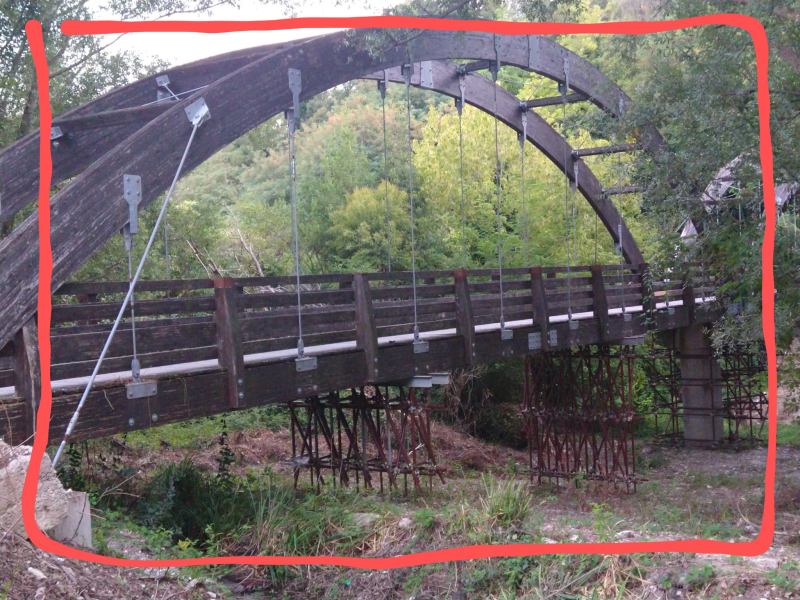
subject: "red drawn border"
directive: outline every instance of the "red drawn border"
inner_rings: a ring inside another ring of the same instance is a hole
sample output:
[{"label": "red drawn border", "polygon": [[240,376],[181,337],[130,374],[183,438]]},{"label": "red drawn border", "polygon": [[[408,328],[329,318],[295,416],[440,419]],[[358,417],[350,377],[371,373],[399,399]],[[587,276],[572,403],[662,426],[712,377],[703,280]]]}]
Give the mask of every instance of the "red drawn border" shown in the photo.
[{"label": "red drawn border", "polygon": [[191,32],[214,33],[256,30],[283,30],[303,28],[402,28],[463,31],[468,30],[502,34],[618,34],[641,35],[709,25],[724,25],[739,28],[751,34],[756,55],[761,157],[766,223],[762,247],[762,323],[768,357],[769,428],[768,455],[765,482],[765,500],[761,529],[757,538],[749,542],[735,543],[702,539],[658,542],[536,544],[477,545],[412,554],[389,558],[354,558],[334,556],[267,556],[213,557],[173,560],[133,560],[104,556],[66,546],[49,538],[39,529],[34,517],[36,494],[41,463],[48,441],[47,433],[52,401],[50,374],[51,349],[49,336],[51,312],[50,285],[53,265],[50,238],[49,194],[52,169],[49,135],[52,121],[49,93],[48,69],[40,22],[27,22],[26,31],[36,69],[40,111],[40,191],[38,208],[40,243],[38,306],[39,343],[42,380],[42,396],[37,418],[39,435],[34,440],[32,456],[22,494],[22,513],[28,536],[38,548],[54,554],[111,565],[131,567],[169,567],[215,564],[304,564],[335,565],[371,569],[409,567],[445,561],[560,553],[611,554],[650,552],[686,552],[754,556],[764,553],[771,545],[775,528],[774,493],[776,458],[776,420],[777,374],[775,341],[773,256],[776,216],[774,197],[773,160],[770,131],[770,98],[768,86],[768,43],[765,29],[757,19],[737,14],[718,14],[673,21],[588,24],[530,23],[428,19],[405,17],[309,18],[268,21],[161,21],[155,22],[65,21],[61,28],[65,35],[98,35],[128,32]]}]

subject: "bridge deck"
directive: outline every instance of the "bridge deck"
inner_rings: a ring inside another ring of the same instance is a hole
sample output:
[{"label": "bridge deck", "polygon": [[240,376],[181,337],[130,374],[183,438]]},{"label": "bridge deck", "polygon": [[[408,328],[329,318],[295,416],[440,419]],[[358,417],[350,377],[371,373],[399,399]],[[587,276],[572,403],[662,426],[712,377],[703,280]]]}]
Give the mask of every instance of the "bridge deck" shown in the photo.
[{"label": "bridge deck", "polygon": [[[405,383],[412,377],[543,351],[529,347],[529,333],[540,333],[544,351],[597,343],[620,343],[623,339],[643,336],[647,331],[676,329],[697,322],[711,322],[718,317],[710,287],[689,288],[679,281],[643,282],[644,266],[573,267],[567,278],[565,268],[505,270],[503,290],[505,325],[514,332],[513,339],[501,340],[499,283],[494,270],[419,273],[418,302],[421,338],[429,342],[429,352],[414,355],[411,335],[413,305],[410,285],[381,285],[381,280],[408,280],[408,273],[305,277],[305,285],[337,285],[335,289],[303,291],[303,329],[307,355],[318,357],[317,369],[305,372],[296,371],[296,292],[267,290],[265,280],[218,280],[213,296],[170,297],[176,288],[207,290],[210,282],[144,282],[142,296],[167,287],[167,298],[141,300],[137,297],[137,334],[143,378],[158,380],[158,394],[143,400],[127,400],[125,385],[130,379],[130,347],[130,329],[118,331],[109,356],[83,411],[73,439],[90,438],[254,406],[279,402],[375,383]],[[54,306],[51,436],[61,437],[110,328],[109,317],[120,309],[117,302],[93,302],[95,292],[105,300],[124,290],[124,284],[69,284],[56,293],[77,295],[79,302]],[[0,365],[0,401],[6,417],[0,420],[0,434],[19,441],[31,435],[30,408]],[[567,306],[574,309],[575,330],[568,325]],[[271,282],[286,286],[290,278],[272,278]],[[233,329],[226,330],[225,314],[233,319]]]}]

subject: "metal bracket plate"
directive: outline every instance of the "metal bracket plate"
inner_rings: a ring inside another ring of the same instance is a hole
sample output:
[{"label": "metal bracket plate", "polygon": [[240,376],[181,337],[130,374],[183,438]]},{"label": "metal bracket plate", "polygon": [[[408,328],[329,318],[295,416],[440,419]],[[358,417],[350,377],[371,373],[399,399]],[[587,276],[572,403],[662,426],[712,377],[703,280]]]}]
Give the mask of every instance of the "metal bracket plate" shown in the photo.
[{"label": "metal bracket plate", "polygon": [[205,102],[204,98],[200,98],[184,109],[189,122],[194,126],[199,126],[210,118],[210,112]]},{"label": "metal bracket plate", "polygon": [[630,313],[627,312],[623,313],[623,318],[625,322],[629,322],[632,320],[632,316],[631,313]]},{"label": "metal bracket plate", "polygon": [[528,35],[528,67],[533,70],[538,69],[540,64],[539,51],[539,47],[540,37],[537,35]]},{"label": "metal bracket plate", "polygon": [[305,372],[309,371],[316,370],[318,365],[317,361],[317,357],[313,356],[306,356],[295,359],[296,367],[296,372]]},{"label": "metal bracket plate", "polygon": [[667,306],[667,311],[669,315],[673,315],[675,314],[675,310],[674,307],[670,307],[672,306],[668,307]]},{"label": "metal bracket plate", "polygon": [[451,380],[451,373],[431,373],[432,385],[448,385]]},{"label": "metal bracket plate", "polygon": [[413,341],[413,350],[414,354],[428,353],[429,349],[429,343],[426,341]]},{"label": "metal bracket plate", "polygon": [[548,341],[550,346],[556,346],[558,342],[557,330],[553,329],[552,329],[548,331]]},{"label": "metal bracket plate", "polygon": [[537,350],[541,349],[542,345],[542,336],[541,332],[532,332],[534,333],[529,333],[528,338],[528,350]]},{"label": "metal bracket plate", "polygon": [[637,336],[635,337],[631,337],[623,338],[621,342],[622,345],[631,345],[629,346],[639,345],[643,344],[645,340],[645,336]]},{"label": "metal bracket plate", "polygon": [[293,99],[293,109],[295,114],[295,118],[298,118],[300,114],[300,94],[302,90],[302,78],[300,69],[289,68],[288,73],[289,87],[292,93]]},{"label": "metal bracket plate", "polygon": [[433,84],[432,61],[422,61],[420,64],[420,86],[424,88],[432,88]]},{"label": "metal bracket plate", "polygon": [[64,134],[62,130],[59,126],[52,126],[51,128],[50,139],[51,141],[55,140],[64,136]]},{"label": "metal bracket plate", "polygon": [[508,329],[504,327],[500,329],[501,335],[501,340],[505,341],[512,340],[514,336],[514,333],[512,329]]},{"label": "metal bracket plate", "polygon": [[157,381],[141,381],[139,382],[130,382],[126,384],[126,394],[128,399],[131,400],[150,397],[157,394]]},{"label": "metal bracket plate", "polygon": [[406,384],[407,387],[414,388],[431,388],[433,384],[431,376],[420,376],[418,375],[411,378]]},{"label": "metal bracket plate", "polygon": [[141,177],[137,175],[123,174],[123,195],[129,207],[129,231],[132,235],[138,233],[138,206],[141,201]]},{"label": "metal bracket plate", "polygon": [[578,330],[579,328],[579,321],[570,318],[569,322],[569,326],[570,330]]},{"label": "metal bracket plate", "polygon": [[156,83],[158,87],[165,87],[169,85],[170,81],[169,76],[167,75],[156,76]]}]

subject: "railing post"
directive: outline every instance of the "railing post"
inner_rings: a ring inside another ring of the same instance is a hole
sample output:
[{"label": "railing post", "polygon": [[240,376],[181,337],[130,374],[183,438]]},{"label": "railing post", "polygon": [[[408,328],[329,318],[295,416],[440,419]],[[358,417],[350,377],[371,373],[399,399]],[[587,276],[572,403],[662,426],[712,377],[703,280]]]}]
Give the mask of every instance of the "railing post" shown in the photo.
[{"label": "railing post", "polygon": [[238,291],[233,278],[214,278],[215,304],[215,317],[218,357],[219,365],[226,369],[228,378],[227,389],[229,404],[232,408],[240,408],[245,406],[245,375],[241,329],[238,315],[236,298]]},{"label": "railing post", "polygon": [[693,286],[689,285],[682,289],[682,300],[688,316],[688,324],[690,325],[695,322],[695,295]]},{"label": "railing post", "polygon": [[539,326],[542,338],[542,348],[545,348],[550,342],[545,340],[548,336],[549,324],[549,316],[547,304],[546,291],[543,276],[543,272],[541,267],[534,267],[530,268],[531,284],[532,316],[533,323]]},{"label": "railing post", "polygon": [[642,305],[648,324],[648,329],[655,329],[655,319],[656,303],[652,277],[648,263],[642,263],[639,268],[641,275]]},{"label": "railing post", "polygon": [[[32,439],[35,434],[36,415],[41,397],[41,375],[39,359],[38,338],[38,331],[35,316],[23,325],[14,337],[15,357],[14,377],[15,395],[24,399],[25,403],[25,420],[26,424],[25,431],[26,438]],[[23,441],[14,439],[13,443],[17,444]]]},{"label": "railing post", "polygon": [[462,269],[453,271],[455,294],[456,318],[456,324],[457,334],[463,337],[464,359],[466,365],[472,365],[475,361],[476,356],[475,349],[475,332],[473,314],[467,276],[467,271]]},{"label": "railing post", "polygon": [[601,265],[590,265],[593,305],[593,312],[595,317],[598,321],[599,326],[600,340],[605,342],[609,337],[609,311],[608,304]]},{"label": "railing post", "polygon": [[355,304],[357,347],[365,352],[365,373],[367,381],[375,381],[379,375],[377,330],[369,283],[365,274],[358,273],[353,276],[353,284]]}]

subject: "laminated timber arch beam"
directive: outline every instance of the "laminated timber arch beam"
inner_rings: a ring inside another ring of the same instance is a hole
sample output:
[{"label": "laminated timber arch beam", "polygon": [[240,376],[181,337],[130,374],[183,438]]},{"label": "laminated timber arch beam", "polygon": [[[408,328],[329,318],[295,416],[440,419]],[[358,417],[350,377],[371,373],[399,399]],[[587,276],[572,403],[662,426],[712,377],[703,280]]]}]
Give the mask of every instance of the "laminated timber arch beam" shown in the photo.
[{"label": "laminated timber arch beam", "polygon": [[[210,83],[181,102],[172,103],[164,112],[121,139],[109,150],[110,143],[86,149],[82,173],[77,161],[71,166],[76,178],[51,198],[51,240],[54,264],[52,286],[55,290],[126,223],[128,211],[119,189],[122,173],[140,173],[145,180],[141,205],[146,206],[165,191],[177,166],[190,129],[183,108],[199,97],[205,98],[213,119],[199,129],[184,169],[186,174],[225,146],[291,105],[286,71],[291,67],[303,72],[303,100],[348,81],[407,62],[410,54],[414,61],[453,59],[493,60],[532,71],[562,82],[565,57],[570,61],[570,87],[609,113],[618,115],[631,100],[594,66],[555,43],[539,36],[497,36],[487,33],[426,31],[407,46],[388,48],[380,57],[356,47],[349,31],[314,38],[281,50],[265,49],[263,54],[242,52],[228,62],[223,56],[198,63],[208,70]],[[38,274],[38,220],[35,213],[10,234],[0,245],[0,347],[35,313]],[[125,94],[112,92],[108,101],[93,103],[92,111],[76,111],[72,116],[84,116],[99,111],[132,107]],[[24,140],[3,153],[2,172],[19,173],[14,157]],[[642,142],[655,151],[664,143],[654,129],[645,133]],[[129,86],[132,95],[141,94],[147,81]],[[247,63],[235,70],[236,60]]]}]

